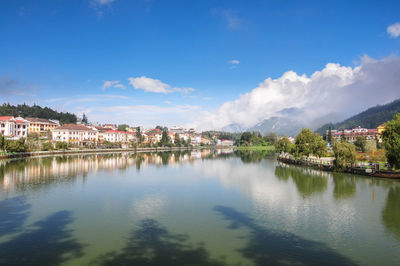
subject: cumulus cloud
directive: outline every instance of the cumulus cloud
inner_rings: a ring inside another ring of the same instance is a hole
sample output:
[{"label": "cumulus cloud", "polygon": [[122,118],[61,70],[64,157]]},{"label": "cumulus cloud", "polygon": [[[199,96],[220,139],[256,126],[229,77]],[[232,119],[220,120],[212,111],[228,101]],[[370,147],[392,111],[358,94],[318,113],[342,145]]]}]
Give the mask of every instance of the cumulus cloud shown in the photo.
[{"label": "cumulus cloud", "polygon": [[132,86],[134,89],[143,90],[147,92],[160,93],[164,93],[164,94],[176,92],[180,92],[186,94],[193,91],[195,90],[192,88],[182,88],[172,87],[168,84],[164,83],[158,79],[154,79],[143,76],[135,78],[135,77],[128,78],[129,82]]},{"label": "cumulus cloud", "polygon": [[119,80],[114,80],[116,81],[103,81],[103,84],[102,89],[105,90],[105,89],[113,87],[114,88],[118,88],[125,89],[126,87],[122,84],[121,84]]},{"label": "cumulus cloud", "polygon": [[389,26],[388,25],[387,32],[388,33],[390,37],[395,38],[399,37],[400,35],[400,22],[396,22],[398,23],[393,24]]},{"label": "cumulus cloud", "polygon": [[277,79],[267,78],[251,91],[242,95],[238,99],[224,103],[216,111],[203,112],[194,125],[199,128],[206,129],[220,129],[231,124],[237,124],[244,127],[250,127],[266,119],[276,116],[281,116],[285,114],[285,110],[291,110],[287,115],[305,123],[332,114],[338,114],[341,119],[355,114],[372,106],[388,103],[400,97],[400,57],[391,56],[378,60],[365,56],[361,60],[361,64],[353,68],[329,62],[322,70],[314,72],[311,76],[299,75],[293,71],[288,71]]},{"label": "cumulus cloud", "polygon": [[113,2],[115,2],[115,0],[90,0],[90,7],[94,9],[99,16],[102,16],[104,13],[104,8],[110,7]]}]

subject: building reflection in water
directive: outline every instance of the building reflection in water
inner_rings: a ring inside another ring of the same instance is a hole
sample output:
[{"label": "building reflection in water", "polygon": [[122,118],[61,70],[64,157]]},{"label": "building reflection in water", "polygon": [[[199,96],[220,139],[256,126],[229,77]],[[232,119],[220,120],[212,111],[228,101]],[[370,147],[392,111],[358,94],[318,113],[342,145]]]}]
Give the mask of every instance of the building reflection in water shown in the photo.
[{"label": "building reflection in water", "polygon": [[98,171],[105,171],[122,170],[134,166],[138,170],[149,165],[163,166],[164,165],[172,165],[180,163],[189,162],[196,159],[211,158],[218,156],[218,152],[210,150],[200,150],[198,151],[182,151],[170,152],[148,153],[139,153],[101,154],[59,156],[0,161],[0,188],[3,193],[16,189],[19,190],[24,190],[26,186],[43,185],[55,182],[65,182],[81,175],[84,179],[90,173],[94,173]]}]

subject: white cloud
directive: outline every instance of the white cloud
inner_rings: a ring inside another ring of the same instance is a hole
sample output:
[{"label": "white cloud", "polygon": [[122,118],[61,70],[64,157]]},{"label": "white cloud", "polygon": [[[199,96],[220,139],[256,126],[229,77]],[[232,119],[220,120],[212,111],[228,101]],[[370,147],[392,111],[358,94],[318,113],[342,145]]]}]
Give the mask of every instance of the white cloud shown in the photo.
[{"label": "white cloud", "polygon": [[104,9],[108,7],[109,8],[114,1],[115,3],[115,0],[90,0],[90,7],[96,11],[97,15],[101,17],[104,13]]},{"label": "white cloud", "polygon": [[240,64],[240,61],[238,60],[230,60],[229,59],[228,64],[236,65]]},{"label": "white cloud", "polygon": [[390,37],[395,38],[399,37],[400,35],[400,22],[396,22],[398,23],[393,24],[389,26],[388,25],[387,32],[390,36]]},{"label": "white cloud", "polygon": [[282,116],[282,111],[290,109],[297,111],[290,116],[303,122],[312,121],[321,117],[339,113],[340,118],[348,117],[377,104],[384,104],[400,97],[400,91],[399,87],[400,81],[400,57],[392,56],[377,60],[364,55],[359,66],[353,68],[331,63],[327,64],[321,71],[314,72],[311,76],[300,75],[290,70],[277,79],[268,78],[259,84],[259,86],[235,100],[224,103],[217,110],[209,112],[203,112],[194,124],[195,127],[203,129],[219,129],[232,123],[236,123],[244,127],[250,127],[265,119],[275,116]]},{"label": "white cloud", "polygon": [[103,84],[102,89],[105,90],[107,88],[113,87],[114,88],[119,88],[123,89],[127,88],[122,84],[121,85],[119,80],[114,80],[116,81],[103,81]]},{"label": "white cloud", "polygon": [[162,93],[166,94],[168,93],[179,92],[187,94],[188,93],[194,91],[194,89],[192,88],[179,88],[175,87],[171,88],[171,86],[157,79],[154,79],[143,76],[136,78],[134,77],[128,78],[129,82],[135,89],[142,90],[147,91],[145,92]]}]

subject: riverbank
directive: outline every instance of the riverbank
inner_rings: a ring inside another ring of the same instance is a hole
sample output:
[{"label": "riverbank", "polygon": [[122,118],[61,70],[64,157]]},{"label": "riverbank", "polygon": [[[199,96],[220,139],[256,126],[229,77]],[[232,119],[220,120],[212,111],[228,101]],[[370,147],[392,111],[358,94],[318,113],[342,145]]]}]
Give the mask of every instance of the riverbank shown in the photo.
[{"label": "riverbank", "polygon": [[155,147],[153,148],[128,148],[106,149],[95,149],[73,150],[65,150],[43,151],[24,152],[16,153],[8,153],[0,154],[0,159],[22,158],[27,157],[47,156],[52,155],[71,155],[76,154],[99,153],[107,153],[130,152],[147,152],[170,151],[175,151],[194,150],[205,149],[205,147]]},{"label": "riverbank", "polygon": [[312,160],[300,159],[296,159],[285,156],[278,155],[277,160],[284,163],[289,164],[303,166],[321,170],[326,171],[344,172],[361,175],[373,177],[387,178],[394,179],[400,179],[400,171],[379,170],[379,166],[372,164],[371,167],[358,166],[357,164],[352,164],[352,166],[348,167],[342,171],[338,171],[334,165],[332,161],[324,163],[323,160],[318,160],[310,159]]},{"label": "riverbank", "polygon": [[246,151],[246,150],[251,151],[275,151],[275,147],[272,145],[268,146],[243,146],[233,147],[237,150],[241,150]]}]

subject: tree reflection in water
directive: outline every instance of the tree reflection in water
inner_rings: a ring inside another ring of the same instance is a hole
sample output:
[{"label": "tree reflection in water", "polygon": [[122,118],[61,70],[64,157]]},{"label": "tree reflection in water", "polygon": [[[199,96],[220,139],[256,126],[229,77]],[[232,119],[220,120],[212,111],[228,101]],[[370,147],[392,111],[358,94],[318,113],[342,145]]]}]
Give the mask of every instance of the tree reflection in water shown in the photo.
[{"label": "tree reflection in water", "polygon": [[382,212],[382,219],[386,229],[389,233],[393,234],[398,238],[400,239],[400,187],[396,186],[398,187],[391,187],[387,196],[386,200],[386,204]]},{"label": "tree reflection in water", "polygon": [[247,245],[243,248],[238,250],[243,256],[253,261],[255,265],[356,265],[355,263],[327,246],[323,243],[305,239],[288,232],[271,231],[256,224],[254,220],[245,214],[239,212],[233,208],[224,206],[216,206],[214,210],[221,214],[224,219],[230,221],[229,229],[236,229],[243,227],[250,230]]},{"label": "tree reflection in water", "polygon": [[356,183],[355,178],[354,176],[350,176],[339,173],[333,173],[334,191],[333,190],[334,198],[337,199],[345,199],[350,198],[355,196],[356,190]]},{"label": "tree reflection in water", "polygon": [[236,149],[235,154],[240,157],[242,162],[245,163],[249,163],[260,162],[261,160],[273,155],[274,154],[272,151],[266,150],[255,151],[249,150],[237,150]]},{"label": "tree reflection in water", "polygon": [[[72,231],[66,228],[73,220],[69,211],[59,211],[49,216],[45,219],[35,223],[32,229],[20,232],[19,234],[10,240],[0,244],[0,265],[59,265],[73,258],[79,257],[83,255],[82,251],[83,247],[76,239],[72,238]],[[23,220],[27,217],[20,216],[19,219]]]},{"label": "tree reflection in water", "polygon": [[99,257],[97,260],[93,261],[93,265],[154,265],[172,266],[189,265],[204,265],[219,266],[225,265],[222,259],[213,259],[202,245],[193,246],[188,243],[188,237],[185,235],[176,235],[169,232],[166,228],[162,227],[159,223],[152,219],[146,219],[141,221],[139,228],[131,233],[125,246],[120,252],[112,252]]},{"label": "tree reflection in water", "polygon": [[298,191],[304,199],[316,193],[323,193],[327,188],[328,181],[327,177],[311,173],[312,169],[307,169],[299,167],[293,167],[277,166],[275,170],[275,174],[278,179],[285,181],[287,181],[289,176],[290,176],[295,184]]}]

